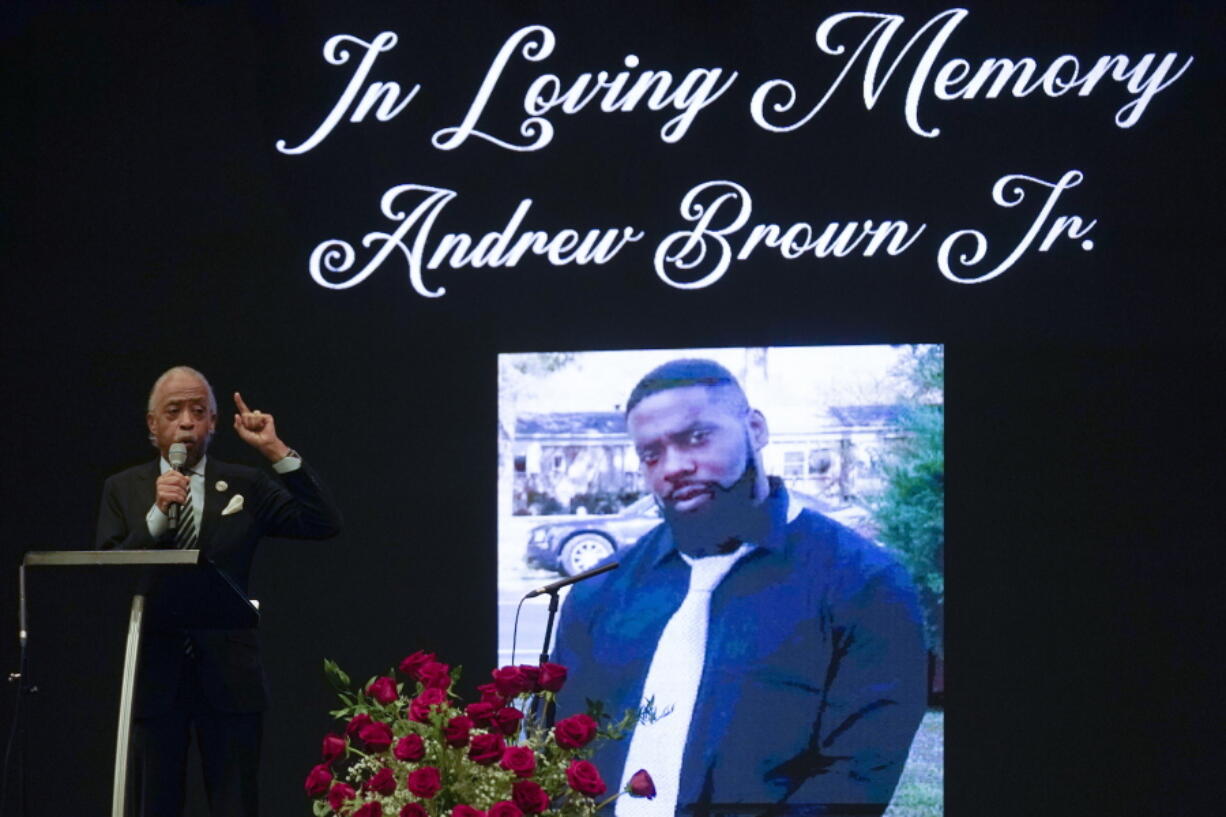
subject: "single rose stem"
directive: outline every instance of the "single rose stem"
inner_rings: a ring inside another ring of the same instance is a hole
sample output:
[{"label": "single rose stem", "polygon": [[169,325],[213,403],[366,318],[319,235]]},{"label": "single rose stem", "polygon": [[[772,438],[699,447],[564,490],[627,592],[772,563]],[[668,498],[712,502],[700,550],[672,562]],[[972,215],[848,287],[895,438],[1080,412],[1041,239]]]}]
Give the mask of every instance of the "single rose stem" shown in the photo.
[{"label": "single rose stem", "polygon": [[612,795],[602,802],[596,806],[596,811],[600,810],[611,803],[623,794],[627,792],[624,791],[620,791]]}]

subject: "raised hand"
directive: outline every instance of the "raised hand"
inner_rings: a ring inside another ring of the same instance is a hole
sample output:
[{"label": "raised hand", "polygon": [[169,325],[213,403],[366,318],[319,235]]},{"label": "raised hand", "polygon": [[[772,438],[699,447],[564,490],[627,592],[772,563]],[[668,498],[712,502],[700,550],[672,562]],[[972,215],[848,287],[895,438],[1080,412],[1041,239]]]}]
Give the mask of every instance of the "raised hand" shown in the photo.
[{"label": "raised hand", "polygon": [[234,419],[235,430],[245,442],[258,450],[273,463],[280,460],[290,452],[290,448],[277,437],[274,416],[257,410],[253,411],[245,403],[240,393],[234,392],[234,399],[237,410]]}]

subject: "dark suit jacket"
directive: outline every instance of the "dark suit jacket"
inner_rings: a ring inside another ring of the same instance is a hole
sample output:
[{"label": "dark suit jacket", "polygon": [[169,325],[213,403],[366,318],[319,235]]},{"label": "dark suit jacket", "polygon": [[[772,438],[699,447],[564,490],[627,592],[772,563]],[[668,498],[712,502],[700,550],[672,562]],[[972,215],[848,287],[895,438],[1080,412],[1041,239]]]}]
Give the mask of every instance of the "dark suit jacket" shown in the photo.
[{"label": "dark suit jacket", "polygon": [[[210,457],[206,462],[204,511],[197,543],[205,558],[226,574],[245,595],[251,566],[258,542],[266,536],[312,539],[327,539],[340,531],[340,516],[328,492],[305,462],[298,470],[279,476],[258,469],[221,462]],[[136,690],[135,715],[140,718],[164,714],[172,708],[179,680],[185,665],[184,636],[191,635],[197,656],[194,660],[206,697],[215,710],[226,712],[256,712],[267,708],[268,693],[259,653],[258,632],[253,629],[215,629],[171,630],[149,619],[143,636]],[[169,546],[164,542],[155,542],[148,532],[145,516],[153,504],[159,469],[157,460],[115,474],[105,482],[99,514],[96,541],[98,549],[156,549]],[[225,516],[220,514],[236,494],[244,497],[242,510]]]}]

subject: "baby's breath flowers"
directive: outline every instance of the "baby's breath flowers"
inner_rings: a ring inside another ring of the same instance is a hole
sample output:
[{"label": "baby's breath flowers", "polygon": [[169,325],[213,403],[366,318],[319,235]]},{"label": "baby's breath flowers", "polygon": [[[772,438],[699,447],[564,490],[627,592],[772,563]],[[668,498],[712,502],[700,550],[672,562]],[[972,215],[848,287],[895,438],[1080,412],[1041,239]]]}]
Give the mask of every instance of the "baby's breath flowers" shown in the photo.
[{"label": "baby's breath flowers", "polygon": [[397,667],[355,689],[347,675],[332,661],[325,661],[325,673],[337,689],[342,706],[330,714],[344,722],[343,734],[330,733],[323,738],[320,763],[311,769],[303,785],[317,817],[565,817],[589,817],[618,796],[653,797],[656,791],[647,770],[635,773],[624,790],[598,802],[609,788],[590,758],[601,741],[624,739],[636,722],[654,720],[652,708],[629,712],[617,723],[598,712],[570,715],[549,729],[539,715],[551,708],[568,675],[565,667],[551,663],[502,667],[491,672],[491,682],[478,687],[482,698],[464,707],[452,691],[460,673],[430,653],[419,651],[404,658]]}]

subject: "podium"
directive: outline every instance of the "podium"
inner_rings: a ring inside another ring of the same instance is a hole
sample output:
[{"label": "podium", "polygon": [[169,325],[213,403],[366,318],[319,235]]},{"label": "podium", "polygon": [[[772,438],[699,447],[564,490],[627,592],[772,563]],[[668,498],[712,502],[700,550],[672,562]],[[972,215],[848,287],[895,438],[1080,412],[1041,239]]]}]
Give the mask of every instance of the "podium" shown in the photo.
[{"label": "podium", "polygon": [[[112,792],[112,817],[125,817],[133,703],[143,627],[148,623],[162,629],[253,629],[258,623],[258,611],[226,574],[219,570],[194,550],[73,551],[34,551],[26,554],[21,565],[23,637],[34,643],[53,634],[41,629],[39,620],[25,621],[27,572],[32,570],[40,590],[68,600],[65,606],[77,627],[96,611],[72,609],[73,588],[87,585],[94,596],[101,594],[114,602],[101,608],[113,610],[127,606],[128,614],[119,699]],[[93,617],[91,627],[100,632],[123,626],[122,620]]]}]

